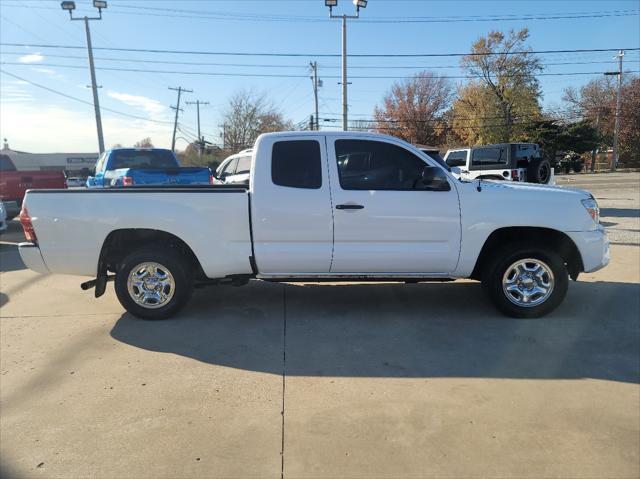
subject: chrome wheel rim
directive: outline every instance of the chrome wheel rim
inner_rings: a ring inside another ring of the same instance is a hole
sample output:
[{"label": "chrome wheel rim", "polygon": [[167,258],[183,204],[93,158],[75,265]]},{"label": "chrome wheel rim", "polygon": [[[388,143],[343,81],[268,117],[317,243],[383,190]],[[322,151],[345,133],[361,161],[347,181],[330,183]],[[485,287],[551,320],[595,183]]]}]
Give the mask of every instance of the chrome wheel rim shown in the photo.
[{"label": "chrome wheel rim", "polygon": [[553,291],[555,282],[553,273],[550,267],[545,263],[538,259],[527,258],[527,259],[518,260],[508,267],[503,277],[502,284],[504,293],[509,300],[516,305],[522,307],[533,307],[541,304],[547,300],[551,295]]},{"label": "chrome wheel rim", "polygon": [[131,270],[128,276],[127,285],[128,291],[130,296],[136,304],[148,309],[156,309],[164,306],[173,298],[175,291],[175,281],[169,270],[161,264],[153,262],[145,262],[139,264]]}]

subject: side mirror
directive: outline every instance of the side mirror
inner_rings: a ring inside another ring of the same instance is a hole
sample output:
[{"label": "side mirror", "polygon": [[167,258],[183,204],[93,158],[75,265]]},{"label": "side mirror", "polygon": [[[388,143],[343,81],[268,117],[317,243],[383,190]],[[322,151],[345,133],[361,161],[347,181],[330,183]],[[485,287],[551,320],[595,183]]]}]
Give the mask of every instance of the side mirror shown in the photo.
[{"label": "side mirror", "polygon": [[447,176],[441,168],[434,166],[425,166],[422,175],[422,180],[425,190],[432,191],[449,191],[451,188]]},{"label": "side mirror", "polygon": [[450,170],[452,174],[456,175],[457,176],[461,176],[463,172],[461,168],[457,166],[453,166]]}]

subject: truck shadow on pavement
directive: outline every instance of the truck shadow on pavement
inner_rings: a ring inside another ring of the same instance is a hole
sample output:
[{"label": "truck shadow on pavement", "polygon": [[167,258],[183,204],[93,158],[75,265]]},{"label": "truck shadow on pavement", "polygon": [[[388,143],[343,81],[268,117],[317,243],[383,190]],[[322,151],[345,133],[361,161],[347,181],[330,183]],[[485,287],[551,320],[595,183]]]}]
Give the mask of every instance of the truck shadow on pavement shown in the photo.
[{"label": "truck shadow on pavement", "polygon": [[438,377],[564,379],[592,378],[635,383],[640,383],[640,284],[593,282],[572,283],[565,302],[550,316],[534,320],[517,320],[499,315],[482,293],[478,283],[396,285],[392,284],[308,285],[253,283],[243,288],[221,287],[198,292],[179,319],[156,322],[141,321],[125,313],[111,331],[112,337],[127,344],[151,351],[177,354],[210,364],[261,372],[301,376],[376,377]]}]

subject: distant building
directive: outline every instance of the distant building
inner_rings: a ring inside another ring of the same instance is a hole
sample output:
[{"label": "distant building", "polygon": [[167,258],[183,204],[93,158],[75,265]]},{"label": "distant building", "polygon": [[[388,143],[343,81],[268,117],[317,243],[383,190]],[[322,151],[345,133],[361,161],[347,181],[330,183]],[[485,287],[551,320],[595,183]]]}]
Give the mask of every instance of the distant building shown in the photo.
[{"label": "distant building", "polygon": [[65,171],[68,177],[84,177],[89,176],[91,171],[94,167],[99,155],[98,153],[31,153],[20,151],[12,150],[9,146],[7,139],[4,139],[3,147],[0,151],[0,155],[5,155],[9,157],[18,170],[60,170]]}]

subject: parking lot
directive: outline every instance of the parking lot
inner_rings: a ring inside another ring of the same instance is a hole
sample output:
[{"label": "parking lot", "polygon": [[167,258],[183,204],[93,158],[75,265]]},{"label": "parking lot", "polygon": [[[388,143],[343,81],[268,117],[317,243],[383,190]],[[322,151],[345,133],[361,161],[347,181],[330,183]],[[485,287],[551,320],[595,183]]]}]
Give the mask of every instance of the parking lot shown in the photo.
[{"label": "parking lot", "polygon": [[640,474],[640,173],[558,176],[558,185],[589,189],[598,200],[612,244],[612,264],[573,283],[563,304],[547,318],[520,321],[498,315],[476,282],[461,281],[450,284],[277,284],[253,282],[244,288],[222,287],[199,290],[179,319],[147,323],[123,313],[111,286],[100,300],[79,288],[82,277],[41,276],[24,268],[16,249],[22,233],[16,220],[0,237],[0,476],[20,478],[45,477],[358,477],[601,477],[632,478]]}]

